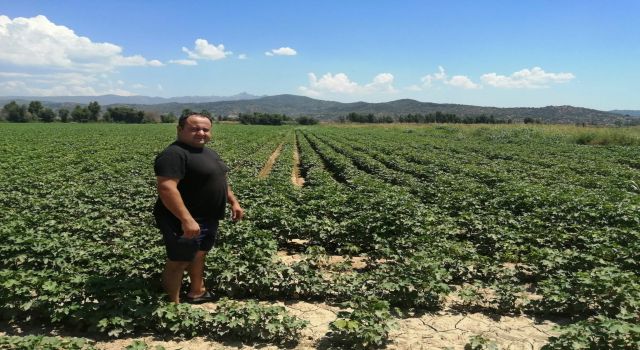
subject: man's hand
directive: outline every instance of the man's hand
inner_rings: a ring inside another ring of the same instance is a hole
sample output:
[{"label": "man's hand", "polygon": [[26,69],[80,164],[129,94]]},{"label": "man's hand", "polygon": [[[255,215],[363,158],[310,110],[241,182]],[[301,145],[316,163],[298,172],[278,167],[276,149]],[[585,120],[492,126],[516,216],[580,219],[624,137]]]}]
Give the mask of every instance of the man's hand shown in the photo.
[{"label": "man's hand", "polygon": [[232,191],[230,186],[227,186],[227,202],[230,204],[231,208],[231,219],[233,222],[237,222],[241,220],[242,219],[244,215],[244,211],[241,207],[239,202],[236,198]]},{"label": "man's hand", "polygon": [[196,237],[200,234],[200,227],[198,223],[192,218],[190,220],[186,220],[182,222],[183,237],[190,239],[192,239]]},{"label": "man's hand", "polygon": [[157,176],[157,190],[160,198],[165,207],[177,218],[181,221],[182,232],[184,237],[190,239],[195,238],[200,232],[200,226],[193,218],[186,207],[183,201],[180,193],[178,189],[178,184],[181,179],[173,178],[163,177]]},{"label": "man's hand", "polygon": [[238,203],[234,203],[231,207],[231,217],[232,221],[236,222],[240,221],[243,217],[244,215],[244,211],[240,206]]}]

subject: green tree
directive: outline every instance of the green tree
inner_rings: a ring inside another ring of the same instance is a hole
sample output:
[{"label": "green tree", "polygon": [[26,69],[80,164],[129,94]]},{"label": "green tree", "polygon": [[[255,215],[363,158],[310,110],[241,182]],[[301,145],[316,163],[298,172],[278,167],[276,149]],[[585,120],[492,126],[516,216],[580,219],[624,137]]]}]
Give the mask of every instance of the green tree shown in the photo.
[{"label": "green tree", "polygon": [[190,109],[188,108],[184,108],[186,109],[183,109],[181,113],[181,117],[183,117],[196,113],[194,112]]},{"label": "green tree", "polygon": [[90,102],[87,108],[89,112],[89,120],[93,121],[97,121],[100,113],[101,107],[97,101],[92,101],[94,102]]},{"label": "green tree", "polygon": [[157,123],[161,121],[161,117],[157,112],[151,111],[146,111],[144,112],[143,123]]},{"label": "green tree", "polygon": [[11,101],[4,106],[2,110],[2,114],[6,119],[11,122],[27,122],[27,109],[25,105],[18,105],[15,101]]},{"label": "green tree", "polygon": [[295,119],[298,124],[305,125],[313,125],[318,124],[318,120],[312,117],[304,116],[302,116]]},{"label": "green tree", "polygon": [[541,120],[540,119],[536,119],[529,117],[527,117],[522,121],[526,124],[541,124]]},{"label": "green tree", "polygon": [[112,107],[108,108],[105,114],[107,119],[115,122],[134,123],[144,123],[144,112],[136,110],[130,107],[121,106],[119,107]]},{"label": "green tree", "polygon": [[67,123],[69,120],[69,110],[64,108],[62,108],[58,110],[58,116],[63,123]]},{"label": "green tree", "polygon": [[90,114],[89,110],[85,107],[81,107],[80,105],[76,105],[72,112],[71,113],[72,120],[76,122],[84,122],[88,121]]},{"label": "green tree", "polygon": [[28,111],[32,116],[35,120],[40,118],[40,114],[44,107],[40,101],[31,101],[28,106]]},{"label": "green tree", "polygon": [[164,123],[174,123],[178,120],[173,112],[169,112],[169,113],[165,115],[161,115],[161,122]]},{"label": "green tree", "polygon": [[39,112],[39,116],[41,121],[49,123],[49,122],[53,122],[55,118],[55,112],[50,108],[45,108]]},{"label": "green tree", "polygon": [[281,125],[285,122],[291,120],[291,118],[283,114],[275,114],[261,113],[255,112],[252,114],[239,114],[239,121],[243,124],[248,124],[271,125]]},{"label": "green tree", "polygon": [[389,116],[380,116],[382,117],[378,118],[377,122],[382,123],[393,123],[394,121],[393,117]]}]

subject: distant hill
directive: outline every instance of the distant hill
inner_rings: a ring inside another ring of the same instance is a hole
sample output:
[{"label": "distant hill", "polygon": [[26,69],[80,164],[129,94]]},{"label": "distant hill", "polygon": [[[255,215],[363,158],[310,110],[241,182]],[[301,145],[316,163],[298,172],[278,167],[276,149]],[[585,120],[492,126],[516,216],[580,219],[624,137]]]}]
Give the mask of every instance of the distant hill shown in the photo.
[{"label": "distant hill", "polygon": [[129,105],[151,105],[173,103],[200,103],[224,101],[246,100],[259,98],[264,96],[257,96],[245,93],[241,93],[230,96],[187,96],[166,98],[160,97],[138,96],[105,95],[95,96],[40,96],[36,97],[24,96],[0,96],[0,103],[5,104],[13,100],[20,102],[27,102],[33,100],[38,100],[42,102],[47,102],[55,104],[87,104],[93,101],[97,101],[100,105],[110,105],[114,104]]},{"label": "distant hill", "polygon": [[509,108],[489,107],[455,104],[441,104],[405,99],[382,103],[369,103],[365,102],[345,103],[313,99],[308,97],[292,95],[275,95],[249,100],[229,101],[189,104],[162,104],[150,106],[135,106],[140,109],[165,113],[169,112],[180,113],[185,107],[197,111],[205,109],[215,115],[229,115],[258,112],[285,114],[291,116],[311,116],[323,120],[329,120],[353,112],[361,114],[371,113],[377,116],[389,115],[394,116],[413,114],[427,114],[439,112],[453,114],[462,117],[467,116],[492,115],[499,119],[521,121],[527,117],[551,123],[573,123],[582,122],[596,124],[613,124],[617,121],[625,122],[625,117],[618,114],[586,108],[569,106],[550,106],[538,108],[529,107]]},{"label": "distant hill", "polygon": [[609,111],[609,112],[617,114],[629,116],[634,117],[640,117],[640,110],[613,110]]},{"label": "distant hill", "polygon": [[191,96],[168,98],[137,96],[119,96],[111,95],[99,96],[55,97],[0,97],[0,105],[15,99],[18,103],[27,103],[31,100],[40,100],[45,105],[55,109],[63,107],[72,109],[75,104],[87,104],[91,101],[98,101],[105,109],[111,105],[126,105],[145,111],[160,113],[172,112],[178,116],[186,108],[196,111],[206,110],[215,115],[225,116],[256,112],[287,115],[292,117],[301,116],[309,116],[324,120],[332,120],[350,113],[367,114],[371,113],[377,116],[398,116],[410,114],[429,114],[439,112],[447,114],[454,114],[460,117],[470,116],[491,115],[498,119],[521,122],[527,117],[550,123],[583,123],[596,124],[639,123],[640,111],[604,111],[572,106],[521,107],[513,108],[486,107],[457,104],[441,104],[405,99],[381,103],[356,102],[348,103],[320,100],[307,97],[287,94],[261,97],[243,93],[227,97],[213,96]]}]

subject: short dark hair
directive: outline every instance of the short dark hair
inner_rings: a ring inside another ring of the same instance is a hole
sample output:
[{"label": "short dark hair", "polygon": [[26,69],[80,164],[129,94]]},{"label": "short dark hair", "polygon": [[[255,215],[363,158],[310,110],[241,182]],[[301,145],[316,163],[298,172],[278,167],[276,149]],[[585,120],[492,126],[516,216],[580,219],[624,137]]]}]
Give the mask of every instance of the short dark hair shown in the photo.
[{"label": "short dark hair", "polygon": [[208,119],[213,123],[212,118],[209,116],[205,114],[196,113],[192,113],[187,115],[183,115],[178,119],[178,123],[179,127],[183,128],[188,118],[194,116],[207,118]]}]

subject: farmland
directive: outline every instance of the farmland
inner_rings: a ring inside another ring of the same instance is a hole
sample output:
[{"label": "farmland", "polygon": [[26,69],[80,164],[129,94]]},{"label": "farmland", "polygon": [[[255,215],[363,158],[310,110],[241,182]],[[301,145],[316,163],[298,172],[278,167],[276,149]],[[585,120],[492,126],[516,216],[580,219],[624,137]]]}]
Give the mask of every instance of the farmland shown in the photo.
[{"label": "farmland", "polygon": [[[281,305],[299,302],[327,305],[336,309],[336,316],[314,346],[374,347],[394,344],[393,332],[403,320],[447,312],[462,315],[471,313],[494,317],[522,317],[564,325],[547,339],[549,349],[568,349],[577,347],[637,349],[640,343],[640,129],[508,125],[500,126],[344,126],[278,127],[214,124],[211,147],[217,150],[232,170],[229,178],[248,218],[240,223],[223,222],[221,245],[208,255],[206,285],[222,298],[210,309],[183,304],[176,306],[165,302],[158,281],[166,254],[151,214],[156,194],[152,163],[155,155],[176,138],[172,125],[67,124],[0,124],[0,310],[3,327],[0,347],[37,341],[16,330],[44,325],[44,336],[56,332],[70,336],[41,341],[55,341],[69,349],[94,347],[80,338],[120,338],[151,334],[170,339],[201,337],[218,341],[241,340],[248,343],[295,347],[310,324]],[[473,347],[506,344],[493,334],[464,334]],[[296,173],[305,180],[302,186],[291,181]],[[277,148],[271,169],[263,168]]]}]

